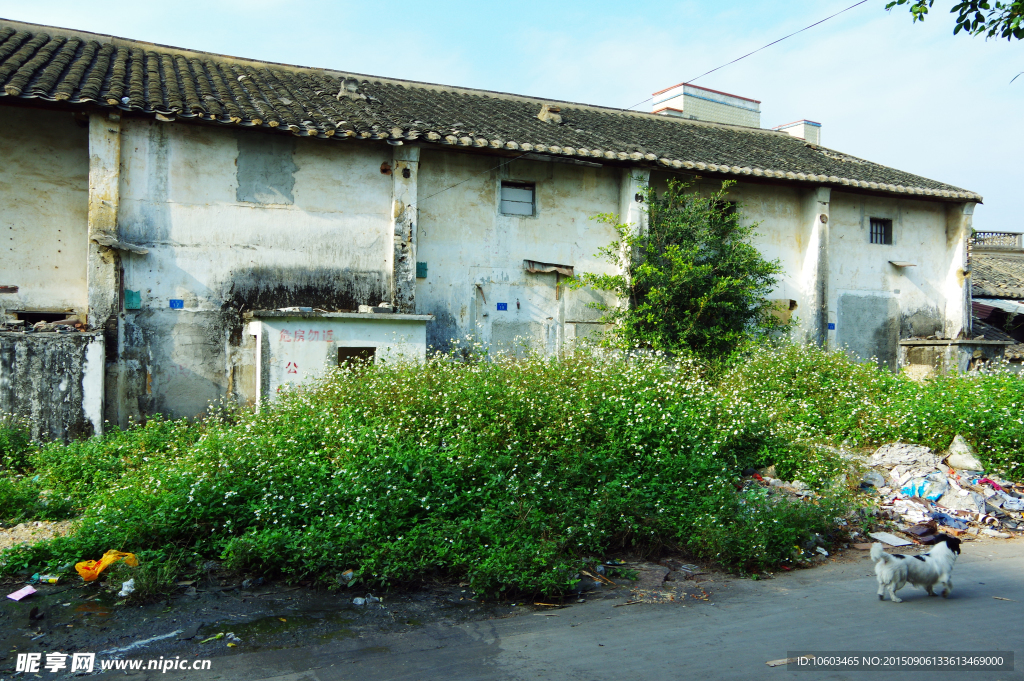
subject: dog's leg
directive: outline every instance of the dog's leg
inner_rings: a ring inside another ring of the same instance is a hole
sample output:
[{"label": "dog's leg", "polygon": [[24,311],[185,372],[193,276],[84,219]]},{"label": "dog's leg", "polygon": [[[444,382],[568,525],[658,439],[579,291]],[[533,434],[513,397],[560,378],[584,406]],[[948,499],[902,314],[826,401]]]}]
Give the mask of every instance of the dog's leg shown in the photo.
[{"label": "dog's leg", "polygon": [[885,585],[880,581],[879,581],[877,594],[880,601],[884,601]]},{"label": "dog's leg", "polygon": [[951,593],[953,586],[951,580],[947,579],[944,583],[944,586],[942,594],[943,598],[947,598]]},{"label": "dog's leg", "polygon": [[927,585],[926,588],[928,595],[933,597],[938,595],[934,592],[932,585]]},{"label": "dog's leg", "polygon": [[898,598],[895,593],[895,590],[891,584],[888,587],[888,593],[891,601],[897,603],[902,602],[902,599]]}]

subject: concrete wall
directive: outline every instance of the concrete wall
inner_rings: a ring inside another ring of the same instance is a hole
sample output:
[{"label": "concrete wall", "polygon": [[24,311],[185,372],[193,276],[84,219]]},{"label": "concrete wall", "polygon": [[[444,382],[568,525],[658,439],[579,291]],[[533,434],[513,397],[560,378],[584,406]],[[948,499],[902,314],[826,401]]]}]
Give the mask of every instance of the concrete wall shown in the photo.
[{"label": "concrete wall", "polygon": [[0,413],[12,413],[31,419],[33,437],[39,439],[69,439],[102,433],[103,424],[104,367],[105,362],[103,337],[96,333],[0,333]]},{"label": "concrete wall", "polygon": [[[955,337],[962,330],[964,286],[963,270],[956,267],[965,246],[966,232],[962,229],[947,230],[951,212],[957,209],[957,205],[904,199],[890,199],[833,191],[831,212],[829,310],[835,313],[835,330],[829,339],[838,347],[846,346],[861,357],[874,356],[894,370],[897,366],[897,344],[900,338],[938,336]],[[892,219],[893,223],[893,245],[870,244],[870,221],[871,217]],[[891,262],[912,263],[905,267],[894,266]]]},{"label": "concrete wall", "polygon": [[[824,343],[831,347],[846,347],[861,358],[877,357],[881,363],[896,370],[899,339],[915,336],[941,335],[954,338],[963,328],[965,295],[963,263],[966,236],[971,226],[963,215],[964,205],[865,195],[782,185],[739,183],[730,189],[728,198],[739,202],[743,221],[759,223],[754,243],[766,258],[780,260],[784,272],[770,298],[796,301],[794,337],[799,341]],[[870,221],[872,217],[893,219],[893,245],[870,244]],[[708,193],[718,190],[721,184],[693,179],[695,190]],[[668,174],[655,173],[651,181],[660,192],[666,187]],[[890,261],[914,263],[914,267],[895,267]]]},{"label": "concrete wall", "polygon": [[339,352],[348,349],[370,350],[373,362],[423,361],[426,356],[426,325],[430,318],[424,315],[360,313],[310,313],[270,312],[261,314],[248,323],[247,332],[255,337],[257,350],[258,399],[259,403],[275,401],[281,390],[320,379],[327,371],[343,362]]},{"label": "concrete wall", "polygon": [[[391,243],[388,233],[392,178],[381,173],[381,164],[392,160],[388,145],[331,143],[272,134],[130,119],[123,122],[118,230],[121,238],[149,249],[148,255],[122,254],[126,299],[138,294],[140,310],[124,310],[121,343],[121,421],[132,414],[158,412],[186,417],[202,412],[209,401],[225,397],[245,401],[255,400],[254,346],[242,327],[241,311],[304,305],[330,310],[355,309],[361,304],[376,304],[389,297],[385,264]],[[171,308],[171,300],[181,301],[181,308]]]},{"label": "concrete wall", "polygon": [[0,187],[3,206],[0,215],[0,285],[19,286],[18,293],[0,294],[0,306],[11,310],[84,312],[86,304],[86,251],[88,196],[88,127],[66,112],[6,106],[0,108]]},{"label": "concrete wall", "polygon": [[[522,336],[537,350],[554,353],[567,339],[588,332],[600,313],[586,306],[598,298],[588,291],[568,291],[562,283],[556,293],[556,273],[529,273],[524,270],[523,260],[571,265],[580,270],[612,272],[609,266],[594,255],[617,236],[613,228],[590,218],[599,213],[619,213],[622,173],[618,168],[594,167],[554,162],[516,160],[498,169],[494,157],[425,149],[420,159],[417,261],[427,263],[427,276],[416,281],[417,312],[433,314],[436,319],[427,326],[427,343],[435,349],[448,350],[452,339],[473,335],[496,350],[510,350]],[[536,183],[536,210],[533,216],[501,215],[498,200],[502,179]]]}]

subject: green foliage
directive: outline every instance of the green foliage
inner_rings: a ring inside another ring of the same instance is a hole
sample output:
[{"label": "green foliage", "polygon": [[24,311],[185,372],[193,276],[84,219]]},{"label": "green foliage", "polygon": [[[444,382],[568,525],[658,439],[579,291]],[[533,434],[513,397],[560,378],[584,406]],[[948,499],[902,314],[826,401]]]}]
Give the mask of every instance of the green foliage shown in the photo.
[{"label": "green foliage", "polygon": [[[1018,480],[1024,477],[1024,379],[1004,372],[948,377],[917,384],[839,352],[784,344],[753,346],[714,374],[700,360],[581,352],[554,359],[459,361],[437,356],[423,364],[392,364],[340,370],[318,385],[286,394],[278,404],[261,410],[213,414],[198,425],[155,419],[145,425],[65,447],[50,444],[32,457],[27,475],[0,477],[0,521],[43,516],[63,497],[81,517],[75,534],[0,555],[0,571],[33,570],[100,556],[108,549],[131,550],[140,556],[146,585],[139,598],[157,598],[175,574],[215,557],[240,573],[338,585],[338,573],[353,568],[360,582],[375,584],[437,579],[466,580],[479,594],[558,593],[570,589],[580,569],[619,549],[648,554],[677,549],[746,573],[772,569],[813,535],[834,536],[834,519],[845,514],[849,498],[840,476],[854,472],[832,445],[869,446],[900,439],[944,449],[957,432],[973,443],[992,470]],[[782,478],[802,480],[823,495],[814,503],[795,502],[738,485],[743,468],[773,464]]]},{"label": "green foliage", "polygon": [[0,414],[0,471],[14,471],[18,472],[24,470],[28,464],[28,459],[32,450],[31,433],[29,421],[10,414]]},{"label": "green foliage", "polygon": [[812,346],[785,345],[780,347],[760,347],[750,351],[721,380],[722,389],[737,403],[761,405],[775,435],[783,442],[826,442],[865,446],[900,440],[923,444],[940,451],[946,448],[958,433],[976,448],[982,461],[993,471],[1018,480],[1024,478],[1024,378],[1005,370],[960,375],[954,374],[918,383],[869,363],[854,363],[843,352],[826,352]]},{"label": "green foliage", "polygon": [[[973,35],[983,35],[989,38],[1024,39],[1024,0],[1012,0],[1005,2],[998,0],[959,0],[950,10],[950,14],[956,14],[954,34],[964,31]],[[923,21],[934,3],[934,0],[891,0],[886,6],[887,11],[899,5],[907,5],[914,21]]]},{"label": "green foliage", "polygon": [[776,282],[782,266],[777,262],[766,261],[749,242],[757,225],[744,225],[734,204],[725,201],[729,181],[709,197],[688,190],[688,185],[671,179],[667,190],[660,196],[649,186],[643,195],[648,222],[646,229],[638,232],[630,225],[617,224],[617,216],[601,215],[597,219],[615,226],[620,238],[602,250],[599,255],[616,268],[618,274],[581,273],[570,285],[576,289],[585,286],[612,293],[624,303],[615,307],[596,304],[604,313],[603,321],[615,324],[607,341],[624,348],[641,347],[676,353],[690,351],[707,358],[722,358],[739,346],[780,326],[766,297]]},{"label": "green foliage", "polygon": [[757,506],[737,493],[738,467],[761,447],[767,432],[754,411],[733,409],[716,391],[699,362],[670,363],[658,357],[626,361],[582,352],[565,358],[458,362],[441,356],[421,365],[378,365],[357,371],[341,370],[317,387],[290,393],[275,407],[187,428],[163,421],[66,448],[66,460],[49,449],[38,460],[45,483],[86,506],[75,535],[8,554],[9,565],[96,558],[109,548],[134,551],[185,550],[204,557],[222,557],[227,567],[246,573],[335,583],[340,571],[352,567],[363,582],[384,583],[439,578],[466,580],[479,593],[556,593],[570,589],[580,568],[607,551],[624,548],[656,552],[669,545],[742,569],[761,569],[788,557],[788,539],[777,547],[768,528],[784,526],[791,535],[823,530],[831,518],[822,508],[794,514],[785,504]]}]

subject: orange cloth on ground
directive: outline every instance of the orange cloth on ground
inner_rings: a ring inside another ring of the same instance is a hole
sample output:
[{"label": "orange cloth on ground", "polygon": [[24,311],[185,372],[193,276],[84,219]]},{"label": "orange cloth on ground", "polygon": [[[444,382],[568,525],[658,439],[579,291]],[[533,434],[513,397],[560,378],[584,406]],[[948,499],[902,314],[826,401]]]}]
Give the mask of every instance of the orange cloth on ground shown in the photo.
[{"label": "orange cloth on ground", "polygon": [[77,563],[75,568],[85,581],[93,581],[97,579],[102,571],[115,562],[124,558],[124,562],[131,567],[138,567],[138,562],[134,554],[122,552],[114,550],[108,550],[99,561],[90,560]]}]

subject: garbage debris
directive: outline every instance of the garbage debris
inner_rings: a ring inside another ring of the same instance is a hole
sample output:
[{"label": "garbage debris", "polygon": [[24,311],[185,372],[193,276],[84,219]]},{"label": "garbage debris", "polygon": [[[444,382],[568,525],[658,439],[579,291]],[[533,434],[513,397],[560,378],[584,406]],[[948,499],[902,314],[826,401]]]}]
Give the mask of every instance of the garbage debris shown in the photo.
[{"label": "garbage debris", "polygon": [[47,574],[43,575],[36,573],[28,580],[30,584],[34,584],[38,583],[43,584],[57,584],[59,581],[59,575],[51,575]]},{"label": "garbage debris", "polygon": [[938,501],[946,492],[949,486],[946,475],[940,471],[936,471],[924,476],[911,479],[908,483],[903,486],[901,493],[909,497],[919,497],[928,499],[932,501]]},{"label": "garbage debris", "polygon": [[110,565],[118,561],[123,559],[126,565],[133,567],[138,567],[138,561],[134,554],[122,552],[114,550],[109,550],[103,555],[99,561],[90,560],[77,563],[75,568],[85,581],[95,581],[103,571]]},{"label": "garbage debris", "polygon": [[899,465],[917,468],[933,469],[938,467],[941,460],[930,448],[920,445],[895,442],[878,448],[868,461],[869,466],[882,466],[890,469]]},{"label": "garbage debris", "polygon": [[863,476],[861,480],[862,485],[872,486],[879,489],[886,486],[886,478],[875,470],[868,470]]},{"label": "garbage debris", "polygon": [[885,523],[883,529],[892,529],[900,533],[876,532],[869,535],[894,547],[912,543],[928,545],[936,542],[942,533],[958,536],[967,533],[1002,538],[1011,537],[1024,531],[1024,485],[1004,480],[986,471],[968,443],[959,434],[953,441],[944,460],[928,448],[920,445],[898,442],[879,447],[866,463],[874,468],[862,475],[861,491],[877,497],[877,503],[864,507],[864,517],[874,517]]},{"label": "garbage debris", "polygon": [[348,569],[343,572],[339,575],[338,579],[340,583],[348,584],[354,579],[355,575],[354,570]]},{"label": "garbage debris", "polygon": [[979,471],[984,470],[984,466],[978,461],[972,448],[958,433],[949,447],[946,463],[950,468],[961,470]]},{"label": "garbage debris", "polygon": [[356,597],[355,599],[354,597],[352,603],[357,606],[362,606],[366,604],[366,599],[361,597]]},{"label": "garbage debris", "polygon": [[32,586],[26,586],[21,589],[7,595],[10,600],[19,601],[37,592]]},{"label": "garbage debris", "polygon": [[116,596],[120,597],[126,597],[135,591],[135,584],[134,577],[122,583],[121,589]]},{"label": "garbage debris", "polygon": [[899,538],[892,534],[885,532],[873,532],[868,534],[873,538],[886,544],[897,547],[911,545],[913,542]]}]

